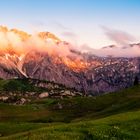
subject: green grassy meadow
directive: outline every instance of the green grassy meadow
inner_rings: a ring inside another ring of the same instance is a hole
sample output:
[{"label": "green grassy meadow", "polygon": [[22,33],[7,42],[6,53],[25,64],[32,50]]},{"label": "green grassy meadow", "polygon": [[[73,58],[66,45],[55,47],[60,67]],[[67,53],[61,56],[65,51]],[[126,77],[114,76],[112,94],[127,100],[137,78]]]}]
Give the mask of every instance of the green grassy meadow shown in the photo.
[{"label": "green grassy meadow", "polygon": [[55,99],[49,98],[36,100],[24,105],[15,105],[3,103],[0,103],[0,140],[140,140],[140,86],[134,86],[134,87],[126,89],[116,93],[111,93],[96,97],[75,97],[71,98]]}]

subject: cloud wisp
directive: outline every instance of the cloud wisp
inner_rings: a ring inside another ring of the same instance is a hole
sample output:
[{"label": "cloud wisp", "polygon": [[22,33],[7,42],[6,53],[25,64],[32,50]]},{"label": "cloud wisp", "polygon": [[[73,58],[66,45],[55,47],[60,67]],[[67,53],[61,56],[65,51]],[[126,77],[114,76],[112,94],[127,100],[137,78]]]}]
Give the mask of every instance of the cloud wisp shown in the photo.
[{"label": "cloud wisp", "polygon": [[136,41],[135,37],[128,33],[124,31],[112,29],[109,28],[104,26],[101,26],[101,27],[103,30],[105,34],[109,39],[113,41],[118,45],[124,46],[130,44],[132,42]]}]

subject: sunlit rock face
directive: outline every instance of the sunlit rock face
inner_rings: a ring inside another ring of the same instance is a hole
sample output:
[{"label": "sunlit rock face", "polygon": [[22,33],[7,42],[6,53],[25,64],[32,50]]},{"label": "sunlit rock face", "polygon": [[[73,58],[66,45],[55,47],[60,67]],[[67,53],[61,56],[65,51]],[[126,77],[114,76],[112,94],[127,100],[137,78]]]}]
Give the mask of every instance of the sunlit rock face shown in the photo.
[{"label": "sunlit rock face", "polygon": [[[9,29],[6,27],[1,26],[0,29],[0,77],[5,79],[14,78],[32,78],[36,79],[54,81],[54,82],[63,84],[69,87],[72,87],[78,90],[82,91],[86,94],[98,94],[115,91],[124,88],[131,86],[133,84],[135,77],[140,75],[140,58],[108,57],[99,57],[92,54],[86,53],[81,53],[80,51],[74,50],[74,46],[67,42],[63,41],[57,37],[53,34],[48,32],[42,32],[32,35],[22,31],[15,29]],[[131,43],[130,47],[135,47]],[[111,49],[117,47],[111,46]]]}]

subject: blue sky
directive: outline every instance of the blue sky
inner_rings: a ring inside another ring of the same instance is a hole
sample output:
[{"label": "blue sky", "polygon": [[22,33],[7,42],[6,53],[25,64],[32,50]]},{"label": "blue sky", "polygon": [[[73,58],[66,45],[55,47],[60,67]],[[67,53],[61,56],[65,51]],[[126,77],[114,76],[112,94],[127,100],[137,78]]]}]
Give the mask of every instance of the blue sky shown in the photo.
[{"label": "blue sky", "polygon": [[52,32],[61,38],[72,42],[78,44],[87,44],[92,47],[96,48],[111,44],[115,43],[104,34],[104,30],[100,27],[103,26],[108,27],[108,28],[122,31],[127,32],[132,35],[138,40],[140,36],[140,0],[0,0],[0,24],[7,26],[11,28],[19,28],[23,30],[31,32],[42,31],[48,31]]}]

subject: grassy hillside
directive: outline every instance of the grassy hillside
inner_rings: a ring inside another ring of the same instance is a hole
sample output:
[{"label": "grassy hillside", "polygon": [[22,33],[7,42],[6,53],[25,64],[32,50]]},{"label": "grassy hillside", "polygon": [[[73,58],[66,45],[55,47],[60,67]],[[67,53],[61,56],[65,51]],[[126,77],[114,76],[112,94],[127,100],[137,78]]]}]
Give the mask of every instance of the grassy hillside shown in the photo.
[{"label": "grassy hillside", "polygon": [[15,92],[20,91],[20,92],[33,91],[40,92],[38,91],[42,91],[45,89],[43,88],[34,86],[33,81],[32,81],[29,79],[10,79],[8,80],[0,79],[0,89],[1,93],[3,91],[11,92]]},{"label": "grassy hillside", "polygon": [[49,90],[49,88],[44,88],[46,87],[39,86],[39,84],[44,84],[48,85],[46,84],[53,86],[51,87],[55,87],[56,85],[57,89],[66,89],[66,87],[64,85],[60,84],[59,84],[45,80],[41,80],[26,78],[24,79],[7,79],[9,80],[0,79],[0,91],[15,92],[19,92],[17,91],[24,92],[40,92]]},{"label": "grassy hillside", "polygon": [[83,121],[66,124],[57,124],[55,123],[46,125],[41,128],[34,130],[26,132],[24,132],[14,135],[3,138],[1,139],[6,140],[29,140],[27,139],[36,140],[48,140],[46,139],[53,140],[139,140],[140,138],[140,115],[140,111],[134,111],[136,112],[121,113],[123,114],[115,115],[97,120]]},{"label": "grassy hillside", "polygon": [[140,86],[134,86],[134,87],[120,91],[121,92],[108,94],[96,97],[79,97],[59,99],[49,99],[51,98],[43,99],[39,99],[33,102],[29,103],[25,105],[10,105],[2,103],[0,105],[0,131],[1,139],[15,140],[18,139],[24,140],[28,139],[35,140],[44,140],[48,139],[57,140],[69,140],[73,139],[78,140],[124,140],[135,140],[140,139]]},{"label": "grassy hillside", "polygon": [[44,80],[40,80],[27,78],[25,79],[10,79],[8,80],[0,79],[0,102],[3,102],[13,104],[19,104],[19,105],[34,101],[35,100],[39,98],[44,98],[44,96],[55,98],[69,97],[76,96],[81,96],[84,94],[80,92],[75,90],[74,88],[70,88],[66,87],[65,86],[61,84],[57,84],[57,83]]}]

